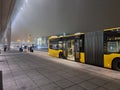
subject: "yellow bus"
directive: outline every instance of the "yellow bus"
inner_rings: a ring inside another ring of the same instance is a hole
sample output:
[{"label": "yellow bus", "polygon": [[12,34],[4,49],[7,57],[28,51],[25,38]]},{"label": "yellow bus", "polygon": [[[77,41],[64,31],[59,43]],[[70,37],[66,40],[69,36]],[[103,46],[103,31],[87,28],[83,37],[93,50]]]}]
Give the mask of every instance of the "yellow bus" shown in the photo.
[{"label": "yellow bus", "polygon": [[54,56],[52,57],[62,58],[74,61],[83,63],[88,64],[94,65],[102,67],[111,68],[120,71],[120,27],[118,27],[116,28],[106,29],[102,31],[89,32],[84,34],[83,33],[79,33],[70,35],[62,36],[53,36],[49,37],[49,41],[48,50],[49,55]]}]

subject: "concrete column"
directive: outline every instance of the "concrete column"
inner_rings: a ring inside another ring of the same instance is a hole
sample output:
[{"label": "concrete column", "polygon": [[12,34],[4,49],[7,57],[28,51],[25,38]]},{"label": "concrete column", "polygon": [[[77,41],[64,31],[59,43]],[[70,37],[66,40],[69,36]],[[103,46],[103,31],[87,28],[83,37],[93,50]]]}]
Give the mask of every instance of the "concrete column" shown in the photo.
[{"label": "concrete column", "polygon": [[7,45],[7,40],[6,35],[7,31],[6,31],[2,34],[1,43],[3,47],[6,45]]},{"label": "concrete column", "polygon": [[7,29],[7,37],[6,35],[7,40],[8,50],[10,50],[11,42],[11,25],[9,25]]}]

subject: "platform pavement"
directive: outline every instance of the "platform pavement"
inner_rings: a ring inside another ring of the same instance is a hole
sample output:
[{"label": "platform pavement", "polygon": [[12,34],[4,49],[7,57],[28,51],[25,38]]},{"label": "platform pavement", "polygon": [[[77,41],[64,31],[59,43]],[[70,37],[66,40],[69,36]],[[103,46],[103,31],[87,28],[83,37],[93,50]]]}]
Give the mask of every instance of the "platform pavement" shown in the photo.
[{"label": "platform pavement", "polygon": [[[96,73],[102,75],[104,75],[117,80],[120,79],[120,72],[118,71],[106,68],[104,68],[96,66],[85,64],[84,64],[77,62],[72,61],[74,62],[72,62],[68,60],[64,59],[60,59],[59,57],[59,59],[54,57],[51,57],[48,52],[38,51],[33,52],[35,53],[30,53],[32,54],[40,56],[45,58],[49,58],[49,59],[54,61],[57,62],[64,64],[71,67],[71,66],[77,69],[83,69],[87,71],[90,71],[90,73]],[[63,61],[61,63],[61,60],[65,60]]]},{"label": "platform pavement", "polygon": [[94,66],[84,64],[70,61],[56,58],[54,58],[48,55],[47,52],[36,51],[33,53],[21,53],[16,51],[12,51],[10,52],[2,53],[0,56],[0,69],[3,73],[3,86],[4,90],[120,90],[120,72],[112,70]]}]

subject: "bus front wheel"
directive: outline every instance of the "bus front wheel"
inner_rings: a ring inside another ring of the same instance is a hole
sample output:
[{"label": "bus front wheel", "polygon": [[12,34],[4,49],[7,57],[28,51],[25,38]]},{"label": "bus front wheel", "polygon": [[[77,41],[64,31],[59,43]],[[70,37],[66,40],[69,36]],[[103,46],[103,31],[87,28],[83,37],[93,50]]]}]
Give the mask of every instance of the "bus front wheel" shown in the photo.
[{"label": "bus front wheel", "polygon": [[120,71],[120,59],[116,59],[114,60],[113,60],[112,64],[112,68],[116,70]]}]

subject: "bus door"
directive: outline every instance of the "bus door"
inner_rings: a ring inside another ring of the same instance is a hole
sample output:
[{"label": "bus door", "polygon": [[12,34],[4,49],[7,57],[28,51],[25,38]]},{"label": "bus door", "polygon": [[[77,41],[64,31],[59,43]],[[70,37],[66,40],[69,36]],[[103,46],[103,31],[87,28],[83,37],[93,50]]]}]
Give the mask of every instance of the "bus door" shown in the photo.
[{"label": "bus door", "polygon": [[74,40],[67,40],[67,45],[66,43],[67,47],[66,45],[67,51],[67,59],[71,60],[75,60],[74,53]]},{"label": "bus door", "polygon": [[74,47],[75,59],[76,62],[80,62],[80,47],[79,43],[80,45],[80,40],[78,39],[76,39],[74,43]]},{"label": "bus door", "polygon": [[67,50],[66,46],[67,48],[66,41],[65,39],[63,42],[63,47],[62,45],[63,49],[63,56],[65,57],[62,57],[66,59],[67,57]]}]

